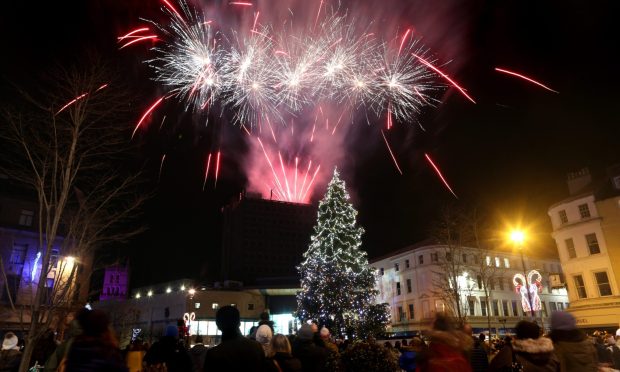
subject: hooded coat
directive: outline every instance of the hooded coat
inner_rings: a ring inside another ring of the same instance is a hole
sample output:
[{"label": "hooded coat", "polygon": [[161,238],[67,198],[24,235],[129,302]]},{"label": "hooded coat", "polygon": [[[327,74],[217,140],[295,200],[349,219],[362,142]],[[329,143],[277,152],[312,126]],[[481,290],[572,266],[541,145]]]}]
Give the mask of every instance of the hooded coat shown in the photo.
[{"label": "hooded coat", "polygon": [[560,372],[560,363],[557,357],[554,353],[554,348],[551,339],[544,337],[540,337],[536,339],[527,338],[527,339],[514,339],[510,347],[506,346],[494,357],[490,364],[489,371],[501,371],[511,366],[513,361],[513,352],[515,355],[515,360],[523,366],[523,372]]},{"label": "hooded coat", "polygon": [[576,329],[575,330],[561,331],[553,330],[550,335],[554,345],[554,352],[560,362],[561,368],[561,372],[586,372],[597,371],[597,365],[598,357],[597,352],[593,343],[584,333]]}]

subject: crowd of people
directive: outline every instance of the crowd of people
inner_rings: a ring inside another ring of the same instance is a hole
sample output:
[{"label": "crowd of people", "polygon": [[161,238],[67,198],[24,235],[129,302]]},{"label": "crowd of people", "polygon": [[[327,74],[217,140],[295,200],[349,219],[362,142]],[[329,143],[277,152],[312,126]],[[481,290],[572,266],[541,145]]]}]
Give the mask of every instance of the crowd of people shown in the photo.
[{"label": "crowd of people", "polygon": [[[240,313],[235,307],[226,306],[219,309],[216,315],[216,323],[221,333],[221,342],[215,347],[206,347],[201,336],[194,336],[192,347],[187,347],[186,339],[180,337],[177,325],[169,325],[160,339],[151,345],[135,340],[124,350],[120,349],[105,313],[98,310],[83,310],[78,313],[66,341],[56,345],[53,332],[45,333],[37,343],[30,360],[34,370],[69,372],[73,371],[86,372],[108,371],[139,372],[161,371],[174,372],[225,371],[303,372],[364,370],[369,371],[443,372],[518,371],[526,372],[539,371],[575,372],[620,370],[620,349],[616,344],[620,335],[597,332],[587,335],[577,328],[575,319],[569,312],[552,312],[550,333],[544,335],[536,323],[523,320],[516,324],[514,336],[491,340],[484,334],[474,336],[469,325],[457,325],[453,318],[437,313],[430,330],[419,337],[380,344],[372,339],[352,342],[343,338],[334,338],[326,327],[319,327],[316,323],[302,325],[295,335],[276,334],[266,312],[248,336],[240,333]],[[4,337],[0,354],[0,372],[17,371],[22,357],[20,340],[13,332],[7,332]]]}]

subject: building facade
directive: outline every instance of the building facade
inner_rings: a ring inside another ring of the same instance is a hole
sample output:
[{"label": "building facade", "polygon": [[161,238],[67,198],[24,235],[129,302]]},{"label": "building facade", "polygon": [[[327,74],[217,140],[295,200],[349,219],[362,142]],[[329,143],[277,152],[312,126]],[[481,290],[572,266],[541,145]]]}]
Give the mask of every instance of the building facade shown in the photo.
[{"label": "building facade", "polygon": [[[450,252],[459,252],[449,260],[458,260],[458,267],[462,274],[458,275],[460,307],[463,318],[472,325],[476,333],[488,331],[490,322],[491,334],[500,334],[511,333],[516,323],[522,319],[530,319],[531,313],[524,310],[524,297],[516,291],[516,285],[520,285],[523,277],[533,270],[538,271],[528,279],[533,289],[537,285],[541,311],[536,312],[536,319],[547,327],[550,311],[566,309],[569,305],[566,290],[557,283],[557,276],[562,272],[558,259],[524,257],[525,271],[520,256],[511,252],[487,251],[461,247]],[[445,281],[446,246],[427,243],[420,243],[371,261],[378,273],[377,288],[379,292],[377,303],[387,303],[391,311],[391,323],[387,334],[409,336],[429,328],[435,312],[455,311],[455,307],[449,303],[442,286]],[[483,288],[485,281],[479,276],[481,264],[492,268],[493,279],[487,281],[487,293]]]},{"label": "building facade", "polygon": [[620,325],[620,269],[617,265],[620,261],[620,167],[613,167],[608,170],[607,175],[594,182],[588,168],[568,174],[569,197],[551,206],[548,210],[553,229],[552,236],[556,243],[560,259],[566,278],[566,282],[571,306],[569,310],[576,318],[579,327],[586,329],[603,329],[616,330]]},{"label": "building facade", "polygon": [[[41,280],[45,280],[45,291],[42,295],[44,305],[54,304],[58,314],[67,314],[74,305],[85,304],[88,294],[88,273],[91,262],[89,257],[73,257],[63,251],[63,237],[59,236],[53,244],[50,253],[50,265],[46,268],[42,268],[43,252],[40,241],[37,216],[38,206],[33,196],[21,190],[5,189],[5,179],[0,184],[0,253],[3,265],[0,269],[0,330],[20,331],[28,328],[30,321],[30,306],[35,296],[38,284]],[[57,319],[51,326],[61,323]]]},{"label": "building facade", "polygon": [[245,285],[278,284],[295,287],[299,286],[299,279],[296,267],[302,260],[302,256],[308,247],[313,226],[316,220],[316,206],[309,204],[302,204],[262,199],[260,195],[242,194],[238,200],[224,207],[223,212],[224,216],[221,279],[239,281]]}]

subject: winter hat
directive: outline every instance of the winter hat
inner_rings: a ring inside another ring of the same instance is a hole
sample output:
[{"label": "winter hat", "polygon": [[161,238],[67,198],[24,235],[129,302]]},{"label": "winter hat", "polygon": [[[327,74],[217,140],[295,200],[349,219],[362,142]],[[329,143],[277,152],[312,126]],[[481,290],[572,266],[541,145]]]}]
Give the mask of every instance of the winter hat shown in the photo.
[{"label": "winter hat", "polygon": [[329,329],[325,327],[322,327],[320,331],[320,335],[322,338],[326,338],[329,337],[330,333]]},{"label": "winter hat", "polygon": [[164,335],[166,337],[170,337],[177,338],[179,334],[179,331],[177,326],[173,325],[168,325],[165,330]]},{"label": "winter hat", "polygon": [[515,328],[516,334],[517,339],[538,339],[540,336],[540,327],[536,323],[522,320],[522,321],[518,322]]},{"label": "winter hat", "polygon": [[313,338],[313,333],[311,325],[307,324],[303,324],[300,328],[297,333],[297,338],[301,340],[312,340]]},{"label": "winter hat", "polygon": [[17,347],[18,341],[18,337],[12,332],[7,332],[4,337],[4,339],[2,345],[2,350],[9,350],[14,349]]},{"label": "winter hat", "polygon": [[256,334],[256,341],[257,341],[262,344],[266,344],[270,343],[271,340],[273,335],[271,329],[268,325],[262,325],[258,327]]},{"label": "winter hat", "polygon": [[616,330],[616,336],[620,336],[620,328]]},{"label": "winter hat", "polygon": [[551,329],[559,331],[568,331],[576,329],[576,321],[573,315],[567,312],[561,311],[553,311],[551,315]]}]

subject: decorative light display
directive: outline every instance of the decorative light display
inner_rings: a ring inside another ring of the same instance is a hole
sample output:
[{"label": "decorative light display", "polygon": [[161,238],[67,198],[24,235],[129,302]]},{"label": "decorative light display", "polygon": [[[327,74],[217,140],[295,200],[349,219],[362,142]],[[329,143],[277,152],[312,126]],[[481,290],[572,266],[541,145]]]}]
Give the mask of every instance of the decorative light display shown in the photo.
[{"label": "decorative light display", "polygon": [[376,305],[375,272],[368,264],[366,252],[360,250],[363,228],[357,226],[356,219],[357,212],[348,200],[349,196],[345,188],[345,183],[339,177],[336,169],[325,196],[319,204],[318,216],[309,248],[304,254],[304,260],[298,268],[301,278],[301,291],[297,296],[298,306],[297,315],[301,321],[316,320],[321,325],[325,325],[335,334],[344,334],[364,337],[377,329],[381,329],[387,324],[388,314],[384,306]]},{"label": "decorative light display", "polygon": [[[536,270],[531,270],[527,275],[527,281],[523,274],[518,273],[513,276],[513,283],[517,294],[520,294],[521,298],[522,306],[524,312],[539,311],[542,309],[541,301],[539,295],[542,291],[542,275]],[[530,297],[533,305],[534,306],[530,307]],[[528,289],[529,291],[529,298],[528,295]]]},{"label": "decorative light display", "polygon": [[36,275],[38,264],[39,261],[41,256],[41,252],[37,252],[32,268],[31,273],[31,281],[34,282]]},{"label": "decorative light display", "polygon": [[140,328],[133,328],[132,331],[131,341],[134,342],[137,338],[140,333],[141,333],[142,329]]}]

